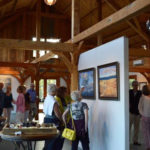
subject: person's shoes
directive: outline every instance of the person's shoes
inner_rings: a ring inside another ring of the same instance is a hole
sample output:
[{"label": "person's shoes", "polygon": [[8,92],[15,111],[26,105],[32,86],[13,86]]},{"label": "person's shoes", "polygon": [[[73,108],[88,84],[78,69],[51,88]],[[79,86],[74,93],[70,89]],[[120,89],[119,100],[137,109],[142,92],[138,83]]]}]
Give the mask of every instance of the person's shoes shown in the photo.
[{"label": "person's shoes", "polygon": [[137,142],[132,143],[137,146],[140,146],[141,144]]}]

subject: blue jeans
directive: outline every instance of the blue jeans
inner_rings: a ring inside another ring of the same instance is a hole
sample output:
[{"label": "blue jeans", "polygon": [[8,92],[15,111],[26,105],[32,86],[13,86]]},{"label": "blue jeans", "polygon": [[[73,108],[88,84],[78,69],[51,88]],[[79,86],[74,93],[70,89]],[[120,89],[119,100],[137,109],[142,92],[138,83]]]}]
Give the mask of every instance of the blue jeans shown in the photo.
[{"label": "blue jeans", "polygon": [[[45,143],[44,150],[62,150],[63,145],[64,141],[64,137],[63,139],[61,135],[62,134],[58,135],[59,136],[51,140],[46,140]],[[52,116],[50,117],[45,116],[47,117],[44,118],[44,123],[54,123],[57,127],[59,123],[59,120],[56,118]]]}]

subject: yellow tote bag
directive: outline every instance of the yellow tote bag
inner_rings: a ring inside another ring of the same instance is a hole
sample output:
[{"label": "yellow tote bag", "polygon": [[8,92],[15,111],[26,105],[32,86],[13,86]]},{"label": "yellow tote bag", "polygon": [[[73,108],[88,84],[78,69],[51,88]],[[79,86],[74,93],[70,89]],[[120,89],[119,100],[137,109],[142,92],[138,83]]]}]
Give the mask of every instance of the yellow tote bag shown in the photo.
[{"label": "yellow tote bag", "polygon": [[63,130],[62,137],[63,137],[69,140],[74,141],[76,138],[76,132],[74,122],[72,117],[72,113],[71,109],[70,109],[72,121],[72,124],[74,129],[75,130],[64,127],[66,128]]}]

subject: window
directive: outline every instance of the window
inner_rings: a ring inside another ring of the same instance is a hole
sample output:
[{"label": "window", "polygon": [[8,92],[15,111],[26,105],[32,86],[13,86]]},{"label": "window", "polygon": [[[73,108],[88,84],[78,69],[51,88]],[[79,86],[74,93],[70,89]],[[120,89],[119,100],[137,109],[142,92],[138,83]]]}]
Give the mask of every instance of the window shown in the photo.
[{"label": "window", "polygon": [[41,79],[39,82],[39,98],[42,100],[44,97],[44,79]]},{"label": "window", "polygon": [[47,86],[50,84],[55,84],[56,86],[56,79],[47,79]]}]

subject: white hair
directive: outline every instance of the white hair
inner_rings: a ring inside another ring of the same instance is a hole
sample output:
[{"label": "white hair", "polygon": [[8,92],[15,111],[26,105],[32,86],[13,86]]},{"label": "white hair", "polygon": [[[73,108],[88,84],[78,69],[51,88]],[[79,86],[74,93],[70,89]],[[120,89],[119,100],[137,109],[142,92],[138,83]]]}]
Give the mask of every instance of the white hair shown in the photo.
[{"label": "white hair", "polygon": [[54,84],[49,84],[48,86],[48,90],[47,91],[50,96],[53,92],[56,92],[56,85]]},{"label": "white hair", "polygon": [[81,95],[79,91],[73,91],[71,94],[71,96],[72,100],[77,101],[79,101],[81,99]]}]

